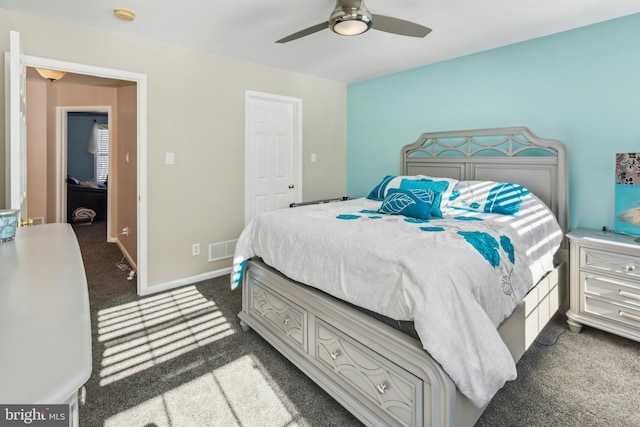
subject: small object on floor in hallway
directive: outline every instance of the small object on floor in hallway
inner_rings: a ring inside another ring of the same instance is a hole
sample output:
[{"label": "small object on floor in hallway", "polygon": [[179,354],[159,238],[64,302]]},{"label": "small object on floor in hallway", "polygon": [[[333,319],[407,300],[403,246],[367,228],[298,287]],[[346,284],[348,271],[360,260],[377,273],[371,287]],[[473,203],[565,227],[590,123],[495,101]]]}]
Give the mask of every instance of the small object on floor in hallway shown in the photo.
[{"label": "small object on floor in hallway", "polygon": [[72,223],[87,223],[91,224],[96,216],[96,212],[92,209],[80,207],[75,210],[72,215]]},{"label": "small object on floor in hallway", "polygon": [[133,277],[134,279],[136,273],[134,269],[129,266],[125,261],[124,255],[120,262],[117,262],[116,265],[121,271],[129,271],[127,278],[128,281],[133,280]]}]

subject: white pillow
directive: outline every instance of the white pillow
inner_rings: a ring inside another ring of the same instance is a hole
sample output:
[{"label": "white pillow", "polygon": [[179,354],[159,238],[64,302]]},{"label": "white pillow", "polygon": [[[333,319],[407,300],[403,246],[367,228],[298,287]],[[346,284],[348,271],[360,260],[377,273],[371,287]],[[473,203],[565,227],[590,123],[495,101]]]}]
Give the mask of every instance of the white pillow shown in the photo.
[{"label": "white pillow", "polygon": [[449,204],[450,208],[460,209],[470,211],[501,214],[506,215],[516,215],[520,208],[522,201],[531,194],[529,190],[517,184],[489,181],[460,181],[456,186],[451,200]]}]

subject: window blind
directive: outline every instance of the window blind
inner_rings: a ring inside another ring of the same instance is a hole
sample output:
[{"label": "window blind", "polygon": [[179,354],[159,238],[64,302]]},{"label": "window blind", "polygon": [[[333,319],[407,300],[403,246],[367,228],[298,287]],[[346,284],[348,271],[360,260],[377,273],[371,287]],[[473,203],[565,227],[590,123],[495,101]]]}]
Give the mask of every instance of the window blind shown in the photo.
[{"label": "window blind", "polygon": [[96,182],[104,183],[108,178],[109,164],[109,140],[108,129],[98,128],[97,133],[98,138],[95,156],[95,172]]}]

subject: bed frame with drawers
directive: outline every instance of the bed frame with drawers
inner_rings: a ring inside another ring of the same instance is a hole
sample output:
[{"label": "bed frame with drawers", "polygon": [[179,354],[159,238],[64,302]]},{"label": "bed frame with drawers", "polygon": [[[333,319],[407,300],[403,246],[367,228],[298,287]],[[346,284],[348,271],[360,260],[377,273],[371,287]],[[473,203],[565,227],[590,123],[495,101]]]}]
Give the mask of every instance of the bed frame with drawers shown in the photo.
[{"label": "bed frame with drawers", "polygon": [[[485,408],[477,408],[457,390],[451,379],[423,348],[419,341],[343,302],[311,287],[295,282],[255,258],[247,264],[242,282],[243,307],[239,315],[244,330],[252,328],[361,421],[370,426],[473,426]],[[527,187],[551,208],[565,232],[567,225],[567,154],[564,145],[557,141],[537,137],[525,127],[421,134],[416,142],[402,148],[402,174],[447,177],[462,180],[486,180],[511,182]],[[564,243],[557,255],[556,267],[531,289],[509,318],[499,328],[499,333],[517,362],[538,334],[567,298],[565,289],[567,250]]]}]

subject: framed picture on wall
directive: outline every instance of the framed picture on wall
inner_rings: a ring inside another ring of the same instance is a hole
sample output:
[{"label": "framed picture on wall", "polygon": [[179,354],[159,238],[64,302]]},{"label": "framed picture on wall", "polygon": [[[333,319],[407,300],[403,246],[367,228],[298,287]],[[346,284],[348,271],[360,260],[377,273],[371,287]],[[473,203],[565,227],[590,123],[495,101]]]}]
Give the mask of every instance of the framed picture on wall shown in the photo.
[{"label": "framed picture on wall", "polygon": [[640,153],[617,153],[616,158],[615,218],[615,231],[621,233],[640,236]]}]

